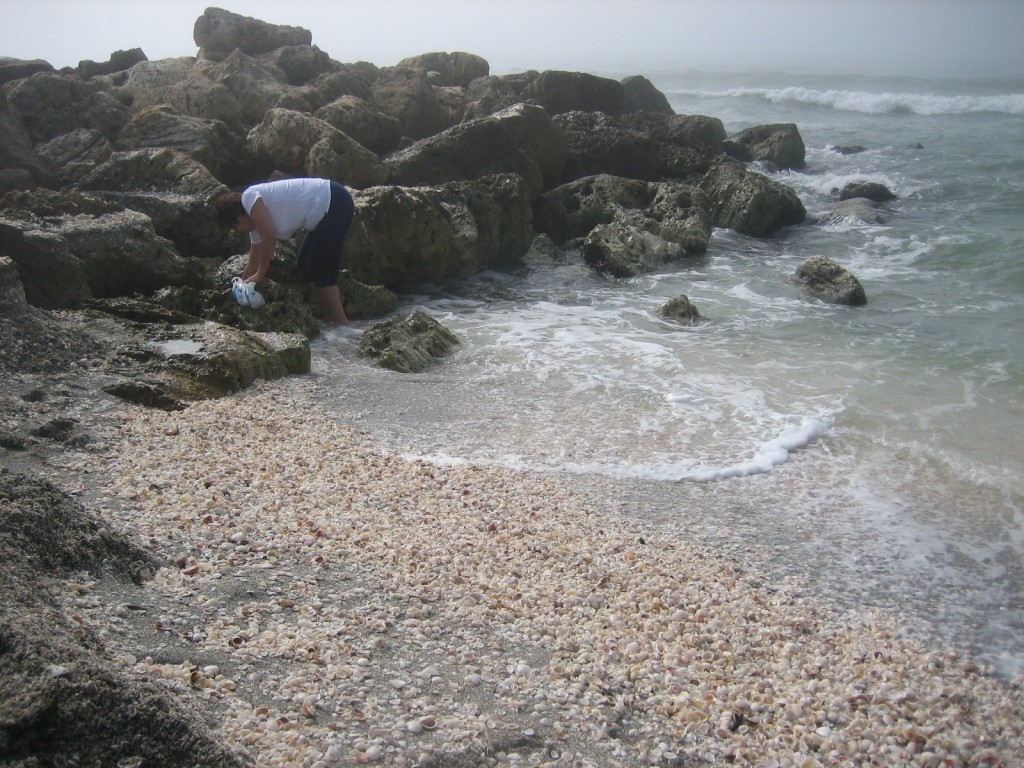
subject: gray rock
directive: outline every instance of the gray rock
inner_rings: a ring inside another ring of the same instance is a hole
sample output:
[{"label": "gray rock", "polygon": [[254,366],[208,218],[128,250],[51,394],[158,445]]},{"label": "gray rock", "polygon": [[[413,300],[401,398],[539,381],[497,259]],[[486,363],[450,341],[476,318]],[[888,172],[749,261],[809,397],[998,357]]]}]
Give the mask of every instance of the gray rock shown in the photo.
[{"label": "gray rock", "polygon": [[74,184],[81,181],[98,166],[110,158],[114,151],[112,144],[102,133],[93,129],[81,128],[54,138],[48,142],[37,146],[37,154],[50,163],[62,181],[68,184]]},{"label": "gray rock", "polygon": [[222,85],[232,96],[239,108],[240,118],[239,127],[255,125],[261,121],[268,110],[278,108],[310,113],[323,104],[312,101],[310,97],[316,91],[306,88],[289,85],[286,74],[273,63],[246,54],[240,50],[235,50],[218,63],[197,65],[201,72],[214,83]]},{"label": "gray rock", "polygon": [[32,188],[37,185],[56,186],[58,181],[47,160],[36,154],[33,144],[16,111],[0,97],[0,169],[4,172],[0,179],[0,195],[13,190]]},{"label": "gray rock", "polygon": [[544,189],[554,186],[561,177],[568,149],[564,134],[541,107],[520,104],[496,114],[464,123],[432,136],[386,158],[391,183],[404,185],[439,184],[449,181],[473,179],[485,174],[502,173],[517,173],[526,180],[531,196],[539,195]]},{"label": "gray rock", "polygon": [[830,205],[826,211],[817,215],[815,219],[815,223],[827,225],[852,220],[871,225],[884,225],[887,218],[882,206],[875,202],[866,198],[851,198]]},{"label": "gray rock", "polygon": [[534,207],[534,227],[558,244],[589,235],[594,228],[615,223],[645,232],[677,247],[671,249],[675,258],[705,252],[712,231],[708,199],[699,188],[676,182],[650,182],[607,175],[599,175],[574,181],[546,193]]},{"label": "gray rock", "polygon": [[658,313],[660,317],[688,326],[696,325],[707,321],[706,317],[702,315],[696,306],[683,294],[668,301],[659,308]]},{"label": "gray rock", "polygon": [[891,201],[898,198],[886,185],[876,182],[852,182],[845,185],[841,191],[839,196],[841,201],[857,198],[865,198],[877,203],[882,203]]},{"label": "gray rock", "polygon": [[474,79],[489,76],[489,63],[483,58],[474,54],[462,52],[433,52],[403,59],[396,66],[415,69],[428,73],[437,74],[435,85],[446,86],[468,87]]},{"label": "gray rock", "polygon": [[796,193],[790,188],[763,175],[748,171],[739,163],[733,160],[725,159],[715,162],[699,185],[707,194],[711,202],[712,217],[715,226],[733,229],[740,233],[756,237],[762,237],[773,233],[784,226],[802,223],[806,218],[806,210]]},{"label": "gray rock", "polygon": [[396,289],[469,274],[487,265],[508,264],[521,257],[528,247],[532,235],[528,191],[521,177],[507,174],[431,187],[377,186],[354,193],[357,212],[345,246],[345,263],[354,278],[368,285],[383,285]]},{"label": "gray rock", "polygon": [[391,67],[382,69],[373,85],[372,98],[381,111],[397,120],[403,135],[415,140],[429,137],[454,125],[459,120],[453,120],[451,114],[438,95],[439,88],[432,83],[427,73],[419,69],[410,67]]},{"label": "gray rock", "polygon": [[181,152],[164,148],[117,152],[87,175],[80,183],[80,188],[102,198],[116,201],[124,206],[146,214],[151,220],[157,234],[172,241],[180,253],[189,256],[217,256],[223,254],[225,243],[223,235],[217,228],[210,214],[211,201],[219,194],[228,190],[204,166]]},{"label": "gray rock", "polygon": [[375,106],[366,100],[354,95],[343,95],[315,112],[314,117],[321,119],[378,155],[385,154],[394,150],[399,146],[402,137],[401,128],[396,119],[379,111]]},{"label": "gray rock", "polygon": [[131,117],[130,109],[105,92],[76,78],[43,71],[28,78],[11,83],[4,87],[6,97],[31,141],[35,143],[44,142],[79,128],[93,128],[112,140]]},{"label": "gray rock", "polygon": [[325,121],[304,113],[282,109],[270,109],[262,121],[248,134],[248,141],[254,153],[267,157],[275,168],[290,175],[320,177],[334,179],[353,187],[362,188],[383,183],[388,178],[388,169],[376,155]]},{"label": "gray rock", "polygon": [[78,68],[79,75],[84,81],[100,75],[107,75],[126,70],[143,61],[147,61],[147,57],[140,47],[128,50],[123,50],[113,53],[107,62],[101,63],[89,60],[80,61]]},{"label": "gray rock", "polygon": [[601,112],[608,115],[619,115],[624,111],[625,91],[623,84],[618,81],[585,73],[549,70],[541,73],[523,92],[523,98],[541,105],[552,115],[576,111],[588,111]]},{"label": "gray rock", "polygon": [[357,350],[360,355],[375,359],[380,366],[401,373],[423,371],[435,365],[438,360],[451,352],[460,342],[454,334],[433,318],[419,310],[403,318],[398,318],[373,326],[362,334]]},{"label": "gray rock", "polygon": [[675,113],[666,96],[654,86],[652,82],[645,77],[637,75],[624,78],[621,82],[623,89],[623,113],[644,112],[671,115]]},{"label": "gray rock", "polygon": [[0,55],[0,85],[16,80],[20,80],[29,77],[38,72],[55,72],[54,68],[50,63],[40,59],[30,60],[24,60]]},{"label": "gray rock", "polygon": [[147,108],[168,105],[182,114],[208,120],[218,120],[233,130],[239,130],[245,125],[243,102],[229,88],[207,75],[214,65],[204,65],[188,57],[138,63],[128,71],[111,76],[95,78],[92,82],[102,85],[119,100],[129,104],[136,113]]},{"label": "gray rock", "polygon": [[855,276],[836,262],[822,255],[816,255],[810,257],[799,265],[794,275],[794,279],[803,286],[813,295],[823,300],[833,303],[855,306],[866,305],[867,299],[863,287]]},{"label": "gray rock", "polygon": [[28,312],[28,304],[23,286],[15,264],[9,257],[0,255],[0,317],[11,319],[22,317]]},{"label": "gray rock", "polygon": [[251,55],[266,53],[285,46],[309,46],[312,41],[311,31],[298,27],[272,24],[217,8],[207,8],[202,16],[196,20],[193,32],[194,41],[200,48],[200,56],[207,59],[220,60],[237,49],[246,54]]},{"label": "gray rock", "polygon": [[163,104],[138,110],[116,138],[119,149],[128,150],[169,148],[185,154],[204,166],[216,177],[231,181],[244,177],[245,172],[250,172],[254,163],[246,145],[237,134],[231,132],[223,121],[204,118],[183,114],[171,106]]},{"label": "gray rock", "polygon": [[732,136],[730,142],[748,151],[750,159],[770,163],[779,169],[799,169],[805,167],[805,147],[797,126],[793,124],[770,124],[751,127]]},{"label": "gray rock", "polygon": [[639,114],[617,118],[598,112],[577,112],[558,114],[554,120],[568,138],[569,152],[561,182],[602,174],[607,174],[650,181],[669,180],[694,180],[709,168],[712,156],[706,146],[690,135],[677,123],[674,129],[663,115]]},{"label": "gray rock", "polygon": [[335,71],[336,63],[331,60],[327,53],[315,46],[307,45],[291,45],[281,47],[259,56],[260,60],[271,64],[284,75],[287,85],[300,86],[311,84],[320,76]]}]

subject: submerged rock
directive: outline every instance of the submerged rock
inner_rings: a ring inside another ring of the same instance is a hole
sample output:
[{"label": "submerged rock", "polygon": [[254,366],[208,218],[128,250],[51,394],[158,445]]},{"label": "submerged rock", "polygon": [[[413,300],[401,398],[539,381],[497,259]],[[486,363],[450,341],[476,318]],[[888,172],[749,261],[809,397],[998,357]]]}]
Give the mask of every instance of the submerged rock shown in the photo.
[{"label": "submerged rock", "polygon": [[659,308],[658,313],[661,317],[684,325],[691,326],[707,321],[706,317],[702,315],[696,306],[683,294],[668,301]]},{"label": "submerged rock", "polygon": [[867,300],[863,287],[855,276],[836,262],[822,255],[816,255],[810,257],[800,264],[794,276],[795,280],[806,287],[811,294],[826,301],[839,304],[858,306],[866,304]]}]

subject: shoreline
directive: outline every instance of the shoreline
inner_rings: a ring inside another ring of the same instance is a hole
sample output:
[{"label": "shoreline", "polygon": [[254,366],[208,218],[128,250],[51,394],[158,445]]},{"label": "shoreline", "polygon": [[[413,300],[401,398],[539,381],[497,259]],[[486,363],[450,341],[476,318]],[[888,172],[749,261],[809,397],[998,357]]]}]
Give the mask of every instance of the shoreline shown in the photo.
[{"label": "shoreline", "polygon": [[257,765],[294,764],[476,765],[522,760],[555,765],[717,764],[790,765],[929,764],[946,758],[994,766],[1024,752],[1024,693],[1019,682],[1002,681],[951,653],[924,647],[879,616],[838,615],[730,565],[720,553],[655,533],[637,521],[603,511],[558,479],[463,465],[444,467],[401,459],[314,406],[316,378],[257,385],[242,393],[175,413],[134,410],[105,437],[103,449],[66,456],[69,470],[110,480],[93,505],[144,541],[165,566],[134,595],[100,582],[89,588],[87,618],[122,666],[197,703],[228,743],[255,756]]}]

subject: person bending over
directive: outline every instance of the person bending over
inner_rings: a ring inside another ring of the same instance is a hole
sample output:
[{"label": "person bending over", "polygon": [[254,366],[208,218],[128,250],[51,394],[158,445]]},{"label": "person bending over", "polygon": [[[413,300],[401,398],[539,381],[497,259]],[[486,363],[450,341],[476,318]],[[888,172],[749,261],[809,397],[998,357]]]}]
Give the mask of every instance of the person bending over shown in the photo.
[{"label": "person bending over", "polygon": [[291,239],[300,228],[306,231],[296,256],[299,272],[309,282],[321,308],[324,322],[329,325],[344,325],[348,323],[337,285],[346,235],[355,213],[354,201],[348,191],[339,183],[323,178],[291,178],[252,185],[240,193],[234,192],[222,194],[215,202],[214,215],[221,230],[231,229],[242,234],[249,234],[251,246],[247,265],[241,277],[244,281],[261,282],[267,275],[278,239]]}]

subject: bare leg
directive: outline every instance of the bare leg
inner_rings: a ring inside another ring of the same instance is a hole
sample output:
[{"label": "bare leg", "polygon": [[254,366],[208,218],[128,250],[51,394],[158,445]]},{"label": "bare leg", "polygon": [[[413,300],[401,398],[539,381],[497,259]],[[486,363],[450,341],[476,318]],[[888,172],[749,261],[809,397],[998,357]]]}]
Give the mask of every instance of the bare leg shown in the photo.
[{"label": "bare leg", "polygon": [[334,326],[347,325],[349,321],[345,313],[341,300],[339,291],[336,285],[323,287],[311,286],[312,290],[318,301],[322,310],[323,320],[326,324]]}]

